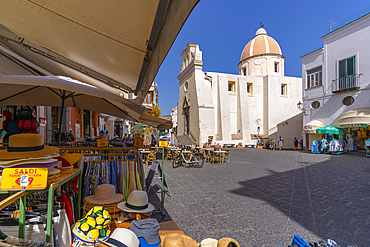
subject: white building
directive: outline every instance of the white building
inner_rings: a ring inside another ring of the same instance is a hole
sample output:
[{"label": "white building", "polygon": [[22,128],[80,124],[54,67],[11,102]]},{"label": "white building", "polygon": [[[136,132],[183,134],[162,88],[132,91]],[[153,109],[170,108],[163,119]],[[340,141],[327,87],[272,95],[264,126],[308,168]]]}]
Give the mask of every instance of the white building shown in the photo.
[{"label": "white building", "polygon": [[316,128],[323,126],[333,126],[341,128],[346,131],[346,138],[351,142],[356,139],[358,148],[364,148],[364,141],[369,134],[370,116],[370,73],[368,72],[370,67],[370,15],[368,11],[360,17],[354,20],[335,27],[335,29],[328,30],[322,38],[324,43],[323,47],[307,54],[302,57],[302,72],[303,78],[302,82],[304,115],[303,124],[306,133],[304,137],[306,146],[310,146],[310,143],[315,139],[320,138],[320,136],[314,133]]},{"label": "white building", "polygon": [[204,144],[212,135],[213,143],[226,144],[256,144],[258,138],[269,139],[273,138],[277,139],[280,135],[285,139],[285,147],[293,147],[293,138],[301,136],[302,112],[295,106],[302,98],[301,78],[290,77],[284,76],[284,65],[285,59],[278,43],[272,38],[268,36],[265,29],[259,28],[256,33],[254,38],[244,47],[239,64],[239,75],[209,72],[202,71],[202,52],[197,44],[188,44],[186,48],[181,55],[183,60],[178,78],[179,82],[178,125],[177,132],[181,143],[187,138],[190,143]]}]

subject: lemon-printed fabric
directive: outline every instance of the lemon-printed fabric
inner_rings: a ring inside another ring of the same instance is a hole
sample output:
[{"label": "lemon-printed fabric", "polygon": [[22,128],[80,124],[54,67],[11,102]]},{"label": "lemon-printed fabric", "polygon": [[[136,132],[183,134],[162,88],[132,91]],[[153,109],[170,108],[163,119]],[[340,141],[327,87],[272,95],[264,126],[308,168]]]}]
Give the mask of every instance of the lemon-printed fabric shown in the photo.
[{"label": "lemon-printed fabric", "polygon": [[109,237],[111,233],[110,226],[111,221],[111,217],[107,209],[101,206],[94,206],[85,216],[85,217],[76,223],[72,231],[76,238],[77,238],[81,241],[92,244],[97,243],[97,239],[102,241],[106,241]]}]

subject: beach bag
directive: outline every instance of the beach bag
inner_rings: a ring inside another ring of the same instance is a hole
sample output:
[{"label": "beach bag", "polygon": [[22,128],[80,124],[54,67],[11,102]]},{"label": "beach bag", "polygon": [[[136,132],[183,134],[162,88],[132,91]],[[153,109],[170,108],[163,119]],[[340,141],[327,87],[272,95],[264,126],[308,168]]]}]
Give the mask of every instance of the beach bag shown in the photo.
[{"label": "beach bag", "polygon": [[29,120],[19,120],[18,125],[18,127],[21,131],[29,133],[29,132],[26,131],[37,131],[37,123],[36,119],[31,119]]},{"label": "beach bag", "polygon": [[8,137],[12,135],[21,133],[21,131],[18,127],[18,120],[12,120],[8,122],[6,130],[7,131],[7,135]]},{"label": "beach bag", "polygon": [[18,110],[17,109],[16,115],[16,119],[20,120],[25,119],[36,119],[36,113],[34,109],[27,106],[27,107],[22,108]]}]

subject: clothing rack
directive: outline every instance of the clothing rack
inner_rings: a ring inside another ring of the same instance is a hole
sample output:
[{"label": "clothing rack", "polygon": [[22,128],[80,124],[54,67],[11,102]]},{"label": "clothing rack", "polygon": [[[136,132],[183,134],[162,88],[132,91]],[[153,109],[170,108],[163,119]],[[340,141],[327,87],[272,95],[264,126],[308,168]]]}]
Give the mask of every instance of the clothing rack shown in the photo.
[{"label": "clothing rack", "polygon": [[[97,164],[101,165],[101,163],[106,162],[117,162],[116,167],[119,166],[120,171],[123,171],[123,177],[122,173],[118,174],[119,179],[113,183],[117,189],[122,188],[122,192],[126,199],[129,193],[133,187],[145,190],[145,179],[143,163],[141,158],[136,147],[67,147],[59,147],[59,151],[61,154],[72,153],[80,153],[84,155],[83,162],[87,162],[91,169],[92,164]],[[91,188],[92,184],[88,183],[90,187],[84,189]],[[122,182],[119,186],[118,182]],[[84,187],[88,186],[86,183]],[[85,171],[82,172],[85,174]],[[101,179],[101,177],[97,179]],[[88,169],[90,168],[86,167]]]}]

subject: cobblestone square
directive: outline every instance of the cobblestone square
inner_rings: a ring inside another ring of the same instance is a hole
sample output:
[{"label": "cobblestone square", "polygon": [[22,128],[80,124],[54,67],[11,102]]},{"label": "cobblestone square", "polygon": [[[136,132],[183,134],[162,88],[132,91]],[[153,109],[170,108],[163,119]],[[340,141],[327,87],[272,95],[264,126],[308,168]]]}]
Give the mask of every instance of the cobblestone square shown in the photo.
[{"label": "cobblestone square", "polygon": [[[230,237],[236,239],[243,246],[264,246],[268,247],[281,246],[287,246],[291,243],[293,236],[297,234],[309,242],[332,239],[342,246],[353,244],[360,246],[370,246],[370,158],[366,158],[364,153],[357,153],[338,155],[320,155],[307,152],[287,150],[278,151],[242,148],[244,149],[231,149],[229,157],[231,163],[217,164],[204,163],[203,168],[187,167],[172,168],[170,161],[165,161],[164,170],[166,178],[169,184],[171,197],[166,196],[164,206],[166,214],[164,218],[158,213],[153,214],[160,221],[174,220],[185,233],[199,242],[203,239],[209,237],[218,239],[222,237]],[[159,194],[155,183],[159,183],[158,179],[153,182],[149,195],[149,199],[155,206],[159,205]]]}]

